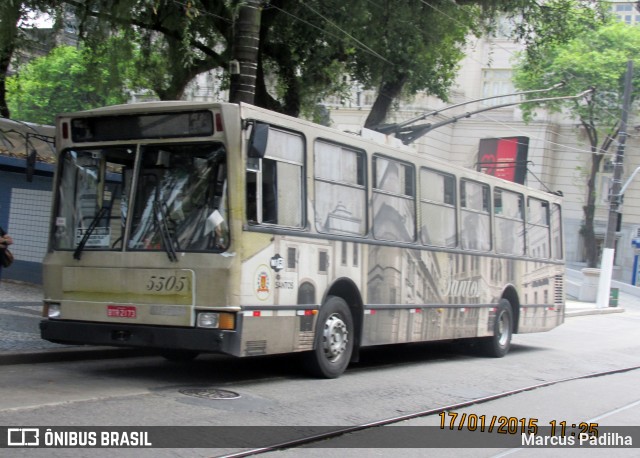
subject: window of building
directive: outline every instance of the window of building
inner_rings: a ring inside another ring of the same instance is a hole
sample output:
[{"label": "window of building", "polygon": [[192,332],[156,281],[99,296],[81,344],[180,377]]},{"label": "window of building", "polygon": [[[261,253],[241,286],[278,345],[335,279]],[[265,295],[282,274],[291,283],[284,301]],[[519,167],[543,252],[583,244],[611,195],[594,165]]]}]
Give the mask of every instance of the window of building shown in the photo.
[{"label": "window of building", "polygon": [[290,270],[295,270],[296,266],[297,249],[294,247],[288,247],[287,250],[287,269]]},{"label": "window of building", "polygon": [[[483,98],[497,96],[514,93],[515,90],[512,79],[512,69],[484,69],[482,72],[482,94]],[[508,103],[518,101],[517,96],[513,96],[509,97],[503,97],[486,100],[481,103],[485,106],[494,106],[500,104]]]},{"label": "window of building", "polygon": [[329,261],[328,256],[328,252],[325,250],[320,250],[319,252],[318,263],[318,272],[321,273],[326,274],[328,271],[328,265]]}]

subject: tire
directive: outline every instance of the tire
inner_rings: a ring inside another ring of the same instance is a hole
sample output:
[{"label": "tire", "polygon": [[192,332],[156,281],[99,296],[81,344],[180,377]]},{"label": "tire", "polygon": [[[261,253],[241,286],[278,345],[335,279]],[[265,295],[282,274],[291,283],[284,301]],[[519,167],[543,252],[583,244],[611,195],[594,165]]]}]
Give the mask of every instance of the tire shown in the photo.
[{"label": "tire", "polygon": [[191,350],[167,349],[160,351],[160,355],[167,360],[173,362],[187,362],[191,361],[196,358],[199,354],[199,352]]},{"label": "tire", "polygon": [[314,376],[322,378],[337,378],[345,371],[349,363],[353,350],[355,334],[352,315],[346,303],[342,298],[330,295],[321,307],[318,315],[314,340],[314,350],[308,352],[303,355],[305,365],[308,371]]},{"label": "tire", "polygon": [[513,314],[511,305],[509,301],[505,299],[501,299],[497,308],[493,332],[493,336],[480,339],[480,348],[481,352],[484,356],[497,358],[504,357],[508,352],[510,348],[513,326]]}]

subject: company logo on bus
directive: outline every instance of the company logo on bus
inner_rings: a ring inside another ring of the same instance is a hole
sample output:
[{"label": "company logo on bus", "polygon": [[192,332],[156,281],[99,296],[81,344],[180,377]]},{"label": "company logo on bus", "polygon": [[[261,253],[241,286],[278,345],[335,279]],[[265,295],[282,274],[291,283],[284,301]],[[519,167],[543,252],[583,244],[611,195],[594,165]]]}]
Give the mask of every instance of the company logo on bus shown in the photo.
[{"label": "company logo on bus", "polygon": [[259,300],[265,300],[269,298],[271,289],[271,278],[269,270],[269,267],[265,265],[262,265],[257,268],[255,279],[256,283],[256,295]]}]

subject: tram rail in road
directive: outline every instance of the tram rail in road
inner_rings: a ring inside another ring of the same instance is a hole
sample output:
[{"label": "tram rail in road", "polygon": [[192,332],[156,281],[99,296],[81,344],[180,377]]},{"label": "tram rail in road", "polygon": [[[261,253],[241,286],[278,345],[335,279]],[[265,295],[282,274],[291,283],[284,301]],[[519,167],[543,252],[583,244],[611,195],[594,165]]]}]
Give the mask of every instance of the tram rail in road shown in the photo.
[{"label": "tram rail in road", "polygon": [[[295,449],[316,444],[322,441],[328,441],[352,434],[370,430],[384,426],[388,426],[415,419],[427,417],[458,410],[471,406],[485,403],[502,399],[522,393],[561,384],[582,380],[603,377],[640,370],[640,366],[627,367],[548,381],[465,401],[388,418],[363,424],[338,428],[321,427],[315,428],[321,432],[263,447],[259,447],[230,454],[221,455],[217,458],[242,458],[271,452]],[[617,412],[640,405],[640,401],[635,401],[605,414],[586,421],[590,422],[595,421]],[[505,456],[511,453],[507,452],[496,456]],[[323,448],[331,448],[330,444]]]}]

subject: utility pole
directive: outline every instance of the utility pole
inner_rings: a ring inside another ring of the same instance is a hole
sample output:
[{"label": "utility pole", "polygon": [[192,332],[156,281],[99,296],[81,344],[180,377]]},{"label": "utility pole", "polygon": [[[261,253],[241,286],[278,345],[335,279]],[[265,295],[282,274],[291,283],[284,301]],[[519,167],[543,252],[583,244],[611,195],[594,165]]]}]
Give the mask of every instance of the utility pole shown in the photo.
[{"label": "utility pole", "polygon": [[233,103],[243,102],[253,104],[255,95],[260,28],[261,22],[261,0],[246,0],[239,7],[238,15],[234,25],[233,35],[232,58],[230,65],[230,88],[229,101]]},{"label": "utility pole", "polygon": [[604,308],[608,306],[615,251],[615,237],[619,216],[619,209],[622,198],[621,194],[624,152],[627,134],[627,127],[628,113],[630,106],[632,87],[633,67],[633,63],[630,59],[627,64],[619,136],[619,141],[614,166],[614,173],[611,185],[609,202],[610,204],[606,236],[602,255],[601,268],[597,299],[597,308]]}]

